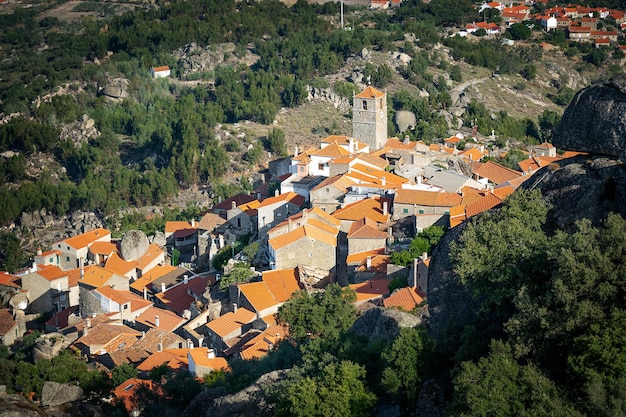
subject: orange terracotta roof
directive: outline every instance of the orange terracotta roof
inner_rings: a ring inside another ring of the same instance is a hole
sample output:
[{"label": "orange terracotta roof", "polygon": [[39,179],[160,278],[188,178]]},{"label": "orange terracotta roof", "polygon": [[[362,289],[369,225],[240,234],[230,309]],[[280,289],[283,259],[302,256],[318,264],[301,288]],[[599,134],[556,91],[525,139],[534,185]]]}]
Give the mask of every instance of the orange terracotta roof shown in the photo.
[{"label": "orange terracotta roof", "polygon": [[256,198],[248,194],[240,193],[225,200],[218,204],[214,205],[213,210],[217,209],[220,210],[228,210],[232,208],[232,203],[235,202],[235,205],[238,206],[242,204],[250,202],[255,200]]},{"label": "orange terracotta roof", "polygon": [[225,337],[236,329],[252,322],[256,317],[255,313],[243,307],[239,307],[235,313],[229,312],[212,321],[207,324],[208,328],[220,337]]},{"label": "orange terracotta roof", "polygon": [[367,218],[363,218],[354,222],[350,228],[349,232],[347,234],[347,239],[385,239],[389,236],[387,233],[378,229],[377,223],[372,220]]},{"label": "orange terracotta roof", "polygon": [[136,264],[133,262],[128,262],[123,259],[116,253],[113,253],[107,260],[104,267],[108,270],[123,276],[126,276],[130,274],[135,271]]},{"label": "orange terracotta roof", "polygon": [[460,153],[459,155],[471,161],[478,161],[484,157],[485,153],[474,147],[472,147]]},{"label": "orange terracotta roof", "polygon": [[356,264],[359,265],[366,261],[367,257],[374,257],[378,255],[381,255],[385,253],[385,248],[379,248],[374,250],[356,253],[347,256],[347,264],[350,265]]},{"label": "orange terracotta roof", "polygon": [[165,233],[173,233],[180,230],[194,229],[191,224],[190,222],[184,221],[167,221],[165,225]]},{"label": "orange terracotta roof", "polygon": [[184,313],[184,310],[189,309],[191,305],[196,299],[196,297],[201,297],[209,286],[215,283],[215,275],[210,275],[200,276],[196,275],[189,278],[186,285],[183,281],[169,288],[164,292],[160,292],[156,294],[156,297],[164,303],[167,308],[181,315]]},{"label": "orange terracotta roof", "polygon": [[156,266],[136,280],[130,284],[130,287],[142,293],[143,288],[155,280],[171,272],[176,271],[177,267],[167,264],[165,265],[158,265]]},{"label": "orange terracotta roof", "polygon": [[[163,331],[172,332],[184,324],[187,320],[170,311],[151,306],[136,318],[135,321],[151,328],[155,328]],[[159,325],[156,324],[156,315],[159,319]]]},{"label": "orange terracotta roof", "polygon": [[269,290],[275,298],[277,302],[282,303],[286,302],[291,296],[295,292],[301,289],[297,275],[297,271],[294,267],[293,269],[280,269],[263,272],[262,280],[266,283]]},{"label": "orange terracotta roof", "polygon": [[360,93],[355,96],[355,98],[364,99],[369,99],[383,97],[384,93],[378,90],[371,86],[368,86]]},{"label": "orange terracotta roof", "polygon": [[89,251],[94,254],[103,255],[110,255],[110,254],[118,251],[116,243],[107,242],[103,241],[98,241],[92,243],[89,247]]},{"label": "orange terracotta roof", "polygon": [[362,260],[360,265],[356,269],[356,271],[361,272],[375,272],[377,277],[386,277],[387,266],[390,262],[390,255],[380,254],[373,256],[369,259],[370,266],[367,265],[368,259],[366,258]]},{"label": "orange terracotta roof", "polygon": [[156,66],[158,67],[153,67],[153,70],[156,72],[166,71],[170,70],[169,66]]},{"label": "orange terracotta roof", "polygon": [[241,292],[251,304],[255,312],[259,312],[278,304],[278,302],[270,291],[266,283],[264,282],[254,282],[250,283],[238,284],[237,286]]},{"label": "orange terracotta roof", "polygon": [[434,207],[452,207],[460,204],[462,200],[462,196],[457,193],[439,192],[426,191],[422,190],[398,189],[395,195],[394,203],[407,204]]},{"label": "orange terracotta roof", "polygon": [[96,265],[91,265],[84,267],[84,277],[78,282],[97,288],[102,286],[115,275],[115,273],[107,269],[100,267]]},{"label": "orange terracotta roof", "polygon": [[307,224],[282,235],[269,239],[268,244],[275,250],[292,244],[305,237],[310,239],[319,241],[328,244],[326,245],[337,246],[337,241],[336,234],[331,234],[321,229],[310,224]]},{"label": "orange terracotta roof", "polygon": [[[360,219],[366,217],[378,223],[386,223],[389,219],[389,211],[391,208],[391,202],[389,199],[377,196],[367,198],[351,203],[335,211],[332,216],[340,220],[348,220],[355,221]],[[387,214],[383,214],[383,205],[386,201],[388,209]]]},{"label": "orange terracotta roof", "polygon": [[264,331],[243,345],[240,352],[241,358],[245,360],[258,359],[267,354],[270,350],[270,346],[275,346],[278,342],[286,337],[288,327],[275,325],[269,327]]},{"label": "orange terracotta roof", "polygon": [[259,208],[269,206],[278,203],[285,202],[289,202],[295,205],[300,206],[304,205],[305,198],[297,193],[289,191],[291,192],[284,193],[274,197],[270,197],[262,201]]},{"label": "orange terracotta roof", "polygon": [[47,280],[50,281],[64,277],[68,276],[67,272],[62,270],[55,265],[49,265],[47,266],[38,266],[37,274],[41,276]]},{"label": "orange terracotta roof", "polygon": [[129,291],[123,290],[117,290],[109,286],[105,285],[94,290],[107,298],[121,305],[126,303],[130,303],[131,311],[136,311],[142,308],[147,306],[152,305],[152,302],[144,299],[134,294]]},{"label": "orange terracotta roof", "polygon": [[483,178],[488,178],[489,181],[496,184],[500,184],[514,179],[518,177],[522,176],[522,173],[503,166],[495,162],[490,160],[482,164],[475,169],[474,168],[474,173],[478,175]]},{"label": "orange terracotta roof", "polygon": [[503,201],[493,193],[487,193],[482,199],[466,207],[466,214],[467,218],[469,218],[480,213],[490,209],[496,206]]},{"label": "orange terracotta roof", "polygon": [[395,291],[388,297],[383,300],[383,305],[387,308],[397,307],[409,312],[410,312],[422,302],[426,296],[423,292],[417,290],[412,287],[405,287]]},{"label": "orange terracotta roof", "polygon": [[142,270],[146,268],[149,264],[153,262],[164,254],[163,249],[158,245],[152,242],[149,246],[147,251],[139,258],[134,261],[136,268]]},{"label": "orange terracotta roof", "polygon": [[496,187],[493,191],[493,192],[496,196],[502,200],[503,200],[514,192],[515,189],[510,185],[506,185],[504,186]]},{"label": "orange terracotta roof", "polygon": [[211,231],[216,227],[225,223],[227,221],[217,214],[213,213],[207,213],[198,221],[198,229],[206,230]]},{"label": "orange terracotta roof", "polygon": [[391,150],[398,150],[411,151],[415,150],[417,142],[413,141],[409,141],[408,143],[403,141],[401,141],[397,138],[393,137],[395,138],[389,138],[385,144],[385,147],[390,149]]},{"label": "orange terracotta roof", "polygon": [[389,280],[385,278],[378,278],[380,279],[375,279],[356,284],[349,285],[349,288],[355,290],[357,298],[355,303],[358,303],[375,299],[380,298],[389,293],[388,284],[389,284]]},{"label": "orange terracotta roof", "polygon": [[200,347],[198,348],[190,349],[188,352],[188,358],[189,356],[196,366],[200,366],[213,369],[214,370],[225,370],[229,368],[228,364],[225,358],[221,357],[208,358],[208,348],[204,347]]},{"label": "orange terracotta roof", "polygon": [[372,153],[361,153],[357,155],[356,160],[364,162],[364,163],[372,165],[382,170],[384,170],[389,164],[386,159],[384,159]]},{"label": "orange terracotta roof", "polygon": [[132,378],[125,381],[113,389],[113,394],[117,399],[121,401],[125,409],[128,413],[132,413],[139,405],[135,395],[136,391],[141,387],[145,387],[150,391],[157,389],[151,380],[143,380],[136,378]]},{"label": "orange terracotta roof", "polygon": [[342,174],[333,176],[326,179],[312,189],[312,191],[316,191],[327,187],[332,185],[333,186],[340,191],[347,192],[350,186],[354,185],[356,183],[352,179]]},{"label": "orange terracotta roof", "polygon": [[[188,361],[187,352],[191,349],[183,348],[179,349],[165,349],[159,352],[155,352],[147,358],[142,363],[137,366],[138,370],[146,372],[151,370],[155,367],[160,366],[167,363],[169,367],[173,369],[187,368]],[[176,368],[172,368],[172,365],[177,366]]]},{"label": "orange terracotta roof", "polygon": [[116,325],[99,323],[90,328],[88,334],[82,336],[74,343],[81,343],[87,346],[98,345],[106,345],[111,343],[111,341],[116,341],[120,336],[127,335],[133,336],[136,340],[142,333],[124,325]]},{"label": "orange terracotta roof", "polygon": [[8,286],[10,287],[17,288],[21,288],[15,281],[19,280],[19,277],[12,275],[7,272],[0,272],[0,285]]},{"label": "orange terracotta roof", "polygon": [[405,178],[386,171],[382,169],[373,168],[367,165],[361,163],[357,163],[352,166],[349,173],[343,174],[350,176],[358,172],[368,177],[369,177],[370,182],[382,184],[383,178],[387,186],[388,185],[401,186],[401,185],[410,182]]},{"label": "orange terracotta roof", "polygon": [[71,247],[77,249],[87,247],[91,244],[97,240],[101,239],[106,236],[112,233],[108,230],[103,228],[99,228],[64,240],[62,242]]},{"label": "orange terracotta roof", "polygon": [[334,142],[311,154],[311,156],[324,157],[333,158],[337,158],[345,156],[350,155],[350,152],[345,149],[344,147],[340,146],[335,142]]}]

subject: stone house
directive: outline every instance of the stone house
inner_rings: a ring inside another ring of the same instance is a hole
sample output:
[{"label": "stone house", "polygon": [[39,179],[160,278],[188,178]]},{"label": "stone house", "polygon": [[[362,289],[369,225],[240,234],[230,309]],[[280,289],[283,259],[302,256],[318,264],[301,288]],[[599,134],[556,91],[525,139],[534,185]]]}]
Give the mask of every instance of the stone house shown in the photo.
[{"label": "stone house", "polygon": [[37,313],[48,312],[52,310],[57,311],[63,310],[71,306],[69,297],[70,293],[69,278],[69,274],[58,267],[53,265],[40,268],[36,266],[28,273],[21,277],[22,284],[22,288],[28,291],[29,305],[30,311]]},{"label": "stone house", "polygon": [[262,201],[257,210],[258,213],[257,226],[258,233],[260,238],[265,238],[268,232],[272,227],[288,218],[289,216],[299,212],[305,203],[305,197],[293,192],[283,194],[279,194],[273,197],[268,198]]},{"label": "stone house", "polygon": [[331,234],[326,226],[319,227],[309,222],[303,226],[295,228],[284,234],[268,240],[268,256],[271,269],[289,269],[301,265],[330,272],[335,270],[337,261],[337,229]]},{"label": "stone house", "polygon": [[171,311],[158,308],[159,307],[150,306],[134,319],[134,328],[141,331],[148,331],[151,329],[155,329],[171,333],[182,333],[182,327],[186,322],[187,320]]},{"label": "stone house", "polygon": [[341,221],[340,232],[347,234],[352,226],[353,223],[365,217],[379,224],[385,224],[389,222],[390,218],[391,199],[379,196],[377,195],[348,204],[332,213],[332,217]]},{"label": "stone house", "polygon": [[328,213],[332,213],[336,210],[341,207],[342,202],[350,187],[356,183],[353,180],[343,175],[335,175],[324,180],[311,190],[310,195],[311,204],[313,208],[318,208]]},{"label": "stone house", "polygon": [[353,223],[347,234],[348,248],[348,255],[382,248],[386,247],[388,232],[380,230],[376,222],[368,218],[365,217]]},{"label": "stone house", "polygon": [[225,200],[221,201],[214,205],[212,209],[211,209],[213,213],[218,215],[226,220],[227,211],[233,208],[233,202],[235,205],[235,207],[252,202],[258,198],[252,196],[248,194],[240,193]]},{"label": "stone house", "polygon": [[239,336],[251,329],[256,318],[256,314],[245,308],[238,308],[235,306],[233,312],[229,312],[206,324],[206,336],[205,340],[211,347],[219,352],[222,352],[232,346],[235,343],[229,343],[230,340]]},{"label": "stone house", "polygon": [[106,285],[82,293],[80,303],[80,312],[83,317],[112,313],[118,313],[109,317],[112,319],[118,319],[122,322],[133,322],[139,316],[152,306],[152,302],[144,299],[127,290],[118,290]]},{"label": "stone house", "polygon": [[88,258],[89,246],[95,242],[111,242],[111,232],[103,228],[99,228],[70,238],[59,241],[53,244],[52,250],[57,250],[62,253],[59,257],[59,266],[63,269],[69,269],[81,267]]},{"label": "stone house", "polygon": [[9,346],[13,344],[16,339],[22,336],[20,333],[18,324],[15,320],[12,313],[9,309],[0,309],[0,344],[2,345]]},{"label": "stone house", "polygon": [[237,206],[234,200],[231,202],[232,208],[226,212],[227,223],[237,232],[237,231],[250,234],[255,234],[258,226],[258,208],[261,203],[259,200],[254,200]]},{"label": "stone house", "polygon": [[228,369],[228,364],[225,358],[221,357],[216,357],[214,349],[200,347],[188,350],[188,364],[189,370],[195,377],[200,378],[216,370],[224,370]]}]

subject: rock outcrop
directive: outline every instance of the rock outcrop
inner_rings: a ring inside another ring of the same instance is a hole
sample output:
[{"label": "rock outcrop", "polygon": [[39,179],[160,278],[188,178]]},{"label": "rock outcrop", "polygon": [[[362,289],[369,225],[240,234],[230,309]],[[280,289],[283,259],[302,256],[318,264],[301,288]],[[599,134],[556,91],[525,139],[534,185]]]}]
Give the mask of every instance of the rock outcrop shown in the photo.
[{"label": "rock outcrop", "polygon": [[[540,189],[543,196],[551,206],[547,216],[546,227],[548,233],[558,230],[573,231],[576,222],[584,218],[589,218],[596,227],[606,219],[608,213],[618,213],[626,218],[626,167],[623,162],[626,148],[626,76],[621,75],[606,83],[591,86],[579,92],[566,111],[553,136],[553,143],[557,148],[588,153],[551,164],[541,169],[522,185],[526,189]],[[449,255],[451,243],[457,240],[465,227],[464,223],[445,233],[434,252],[429,270],[428,297],[431,333],[438,341],[440,347],[444,345],[450,331],[461,330],[466,323],[471,320],[475,306],[468,288],[460,283],[459,277],[453,271]]]},{"label": "rock outcrop", "polygon": [[407,313],[394,309],[385,309],[377,307],[368,310],[359,317],[351,326],[350,331],[362,336],[366,336],[371,341],[377,340],[392,341],[397,337],[401,328],[406,327],[416,327],[422,323],[421,319],[413,314]]},{"label": "rock outcrop", "polygon": [[609,82],[593,85],[578,92],[566,110],[553,135],[553,144],[559,149],[575,150],[598,155],[606,155],[620,158],[624,162],[626,145],[626,73],[612,78]]},{"label": "rock outcrop", "polygon": [[287,370],[278,370],[263,375],[252,384],[243,390],[231,395],[225,395],[224,390],[207,390],[199,395],[192,401],[184,412],[181,417],[203,416],[210,417],[270,417],[274,415],[274,404],[267,402],[268,394],[277,384],[287,376]]},{"label": "rock outcrop", "polygon": [[400,110],[395,113],[394,120],[399,132],[403,132],[410,128],[416,128],[416,117],[414,113],[410,111]]},{"label": "rock outcrop", "polygon": [[45,381],[42,389],[41,402],[41,406],[56,406],[76,401],[82,400],[84,396],[83,390],[79,387],[75,385],[63,384],[50,381]]},{"label": "rock outcrop", "polygon": [[126,261],[132,261],[140,258],[148,251],[149,243],[147,236],[143,231],[135,230],[130,230],[124,234],[120,244],[120,251],[122,258]]}]

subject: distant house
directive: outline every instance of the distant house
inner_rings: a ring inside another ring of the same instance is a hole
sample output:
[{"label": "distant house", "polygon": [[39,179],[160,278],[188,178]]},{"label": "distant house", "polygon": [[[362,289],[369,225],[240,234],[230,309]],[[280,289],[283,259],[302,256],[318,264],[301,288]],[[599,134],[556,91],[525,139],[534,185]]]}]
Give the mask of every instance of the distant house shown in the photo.
[{"label": "distant house", "polygon": [[157,78],[163,78],[168,77],[171,75],[171,71],[169,67],[170,66],[159,66],[155,67],[151,67],[150,70],[152,78],[156,79]]},{"label": "distant house", "polygon": [[189,370],[194,376],[200,378],[214,371],[223,370],[228,369],[228,364],[225,358],[221,357],[216,357],[214,349],[200,348],[190,349],[187,354]]},{"label": "distant house", "polygon": [[336,175],[325,180],[319,184],[311,191],[310,196],[311,203],[314,208],[318,208],[328,213],[332,213],[337,209],[341,207],[341,204],[350,187],[356,184],[353,180],[342,175]]},{"label": "distant house", "polygon": [[191,222],[183,221],[167,221],[165,227],[165,237],[168,246],[172,246],[176,248],[185,247],[193,245],[197,245],[197,225],[193,218]]},{"label": "distant house", "polygon": [[388,236],[388,232],[381,230],[376,222],[368,218],[365,217],[353,223],[347,234],[348,246],[348,255],[383,248],[386,246]]},{"label": "distant house", "polygon": [[13,343],[17,338],[22,336],[19,331],[19,327],[14,319],[13,315],[9,309],[0,309],[0,345],[8,346],[13,344]]},{"label": "distant house", "polygon": [[255,313],[245,308],[236,308],[234,312],[229,312],[210,322],[206,326],[207,337],[205,340],[210,346],[218,351],[223,351],[231,347],[230,340],[240,336],[252,328],[256,317]]},{"label": "distant house", "polygon": [[62,253],[59,257],[59,266],[63,269],[68,269],[81,267],[88,258],[89,247],[95,242],[111,242],[111,232],[103,228],[99,228],[70,238],[59,241],[53,244],[53,250],[57,250]]},{"label": "distant house", "polygon": [[30,302],[29,309],[33,312],[47,312],[52,310],[57,311],[63,310],[71,306],[69,296],[70,292],[69,281],[69,274],[53,264],[45,267],[37,268],[26,274],[21,277],[22,288],[28,291],[28,295]]},{"label": "distant house", "polygon": [[284,194],[280,194],[263,200],[257,209],[258,215],[258,232],[260,237],[265,237],[270,229],[275,225],[283,221],[292,215],[300,211],[305,202],[305,198],[294,192],[289,192]]},{"label": "distant house", "polygon": [[146,389],[150,391],[154,391],[161,395],[163,395],[159,387],[154,384],[151,380],[144,380],[136,378],[131,378],[122,383],[113,390],[113,394],[117,401],[126,411],[128,415],[137,416],[141,414],[145,406],[142,402],[138,400],[138,396],[136,394],[138,389]]},{"label": "distant house", "polygon": [[398,308],[410,312],[412,311],[423,302],[426,296],[423,292],[419,291],[412,287],[405,287],[397,290],[388,297],[383,300],[384,307],[389,308]]}]

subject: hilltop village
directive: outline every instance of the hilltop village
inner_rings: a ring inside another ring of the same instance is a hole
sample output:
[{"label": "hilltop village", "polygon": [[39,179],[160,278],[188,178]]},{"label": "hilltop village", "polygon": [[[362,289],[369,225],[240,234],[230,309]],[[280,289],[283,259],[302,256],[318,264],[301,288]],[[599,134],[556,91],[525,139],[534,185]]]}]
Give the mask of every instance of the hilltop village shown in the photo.
[{"label": "hilltop village", "polygon": [[[200,378],[213,371],[227,369],[229,358],[250,359],[265,356],[289,331],[286,323],[277,323],[274,314],[297,290],[320,291],[333,282],[356,291],[356,307],[363,310],[374,305],[426,314],[429,254],[425,252],[409,266],[390,263],[390,249],[405,246],[421,231],[434,225],[449,229],[482,212],[496,206],[539,169],[569,156],[547,142],[533,147],[516,171],[484,158],[492,156],[494,137],[481,138],[460,132],[434,145],[387,137],[387,93],[368,86],[353,98],[353,136],[327,136],[316,149],[295,149],[292,156],[269,162],[268,181],[249,194],[239,194],[216,204],[198,219],[166,223],[162,241],[149,241],[143,232],[130,231],[120,240],[113,239],[110,231],[101,227],[57,242],[36,254],[32,266],[14,274],[0,273],[0,287],[11,295],[10,309],[2,310],[1,343],[8,346],[25,334],[28,323],[43,313],[53,312],[45,324],[43,357],[53,357],[65,348],[73,349],[97,367],[110,370],[122,364],[132,364],[145,378],[151,369],[164,363],[173,369],[185,368]],[[235,243],[244,236],[259,245],[256,255],[264,266],[261,270],[246,267],[246,281],[220,285],[246,259],[242,253],[235,254]],[[114,395],[128,399],[140,384],[135,380],[121,383]],[[225,250],[235,255],[220,272],[212,267],[214,258]],[[407,286],[390,293],[389,284],[395,277],[405,278]],[[174,251],[184,263],[171,265]],[[129,400],[126,404],[129,413],[138,406]]]}]

